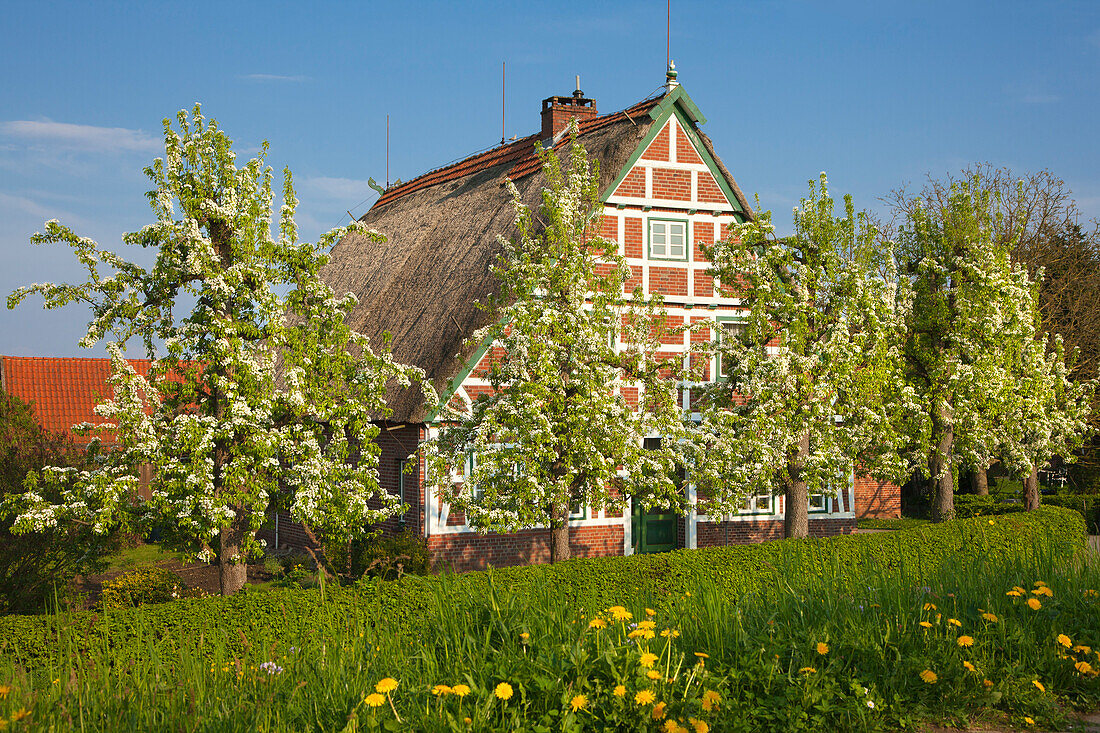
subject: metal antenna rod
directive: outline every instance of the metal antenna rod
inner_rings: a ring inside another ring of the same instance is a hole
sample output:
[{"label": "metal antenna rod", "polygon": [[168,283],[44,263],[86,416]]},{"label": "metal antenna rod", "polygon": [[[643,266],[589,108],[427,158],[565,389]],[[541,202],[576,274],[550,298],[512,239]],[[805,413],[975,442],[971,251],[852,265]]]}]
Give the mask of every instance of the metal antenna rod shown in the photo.
[{"label": "metal antenna rod", "polygon": [[505,62],[502,61],[502,130],[501,145],[505,145],[505,66]]},{"label": "metal antenna rod", "polygon": [[389,188],[390,174],[390,117],[387,113],[386,124],[386,178],[387,182],[386,187]]},{"label": "metal antenna rod", "polygon": [[671,0],[667,0],[667,4],[666,8],[667,12],[666,23],[666,69],[668,68],[671,60],[670,51],[670,36],[671,12],[670,8],[671,4]]}]

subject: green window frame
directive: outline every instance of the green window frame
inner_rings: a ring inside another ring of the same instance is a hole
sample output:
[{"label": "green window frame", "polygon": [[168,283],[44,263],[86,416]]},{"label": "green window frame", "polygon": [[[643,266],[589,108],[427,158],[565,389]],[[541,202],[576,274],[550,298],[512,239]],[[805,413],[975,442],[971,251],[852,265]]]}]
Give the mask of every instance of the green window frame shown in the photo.
[{"label": "green window frame", "polygon": [[[676,261],[684,262],[688,261],[690,225],[687,219],[655,217],[650,217],[647,221],[648,258],[651,260]],[[673,225],[682,225],[683,229],[680,235],[680,246],[683,253],[679,256],[671,254]],[[664,254],[655,254],[654,249],[655,245],[664,249]],[[660,241],[655,242],[655,236]],[[654,231],[659,228],[659,232]]]},{"label": "green window frame", "polygon": [[830,513],[830,499],[827,491],[815,494],[810,494],[808,501],[808,514],[825,514]]}]

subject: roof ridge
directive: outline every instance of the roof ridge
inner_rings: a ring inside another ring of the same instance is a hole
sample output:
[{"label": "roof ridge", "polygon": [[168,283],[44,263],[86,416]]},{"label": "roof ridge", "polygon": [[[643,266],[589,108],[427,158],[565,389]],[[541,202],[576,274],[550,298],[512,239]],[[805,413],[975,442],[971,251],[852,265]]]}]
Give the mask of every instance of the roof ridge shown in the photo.
[{"label": "roof ridge", "polygon": [[[542,132],[537,132],[514,141],[475,153],[460,160],[430,170],[412,179],[386,190],[371,207],[371,211],[380,206],[384,206],[405,195],[432,185],[463,177],[492,166],[515,162],[508,176],[514,178],[530,174],[533,170],[531,162],[535,144]],[[624,115],[634,124],[631,114],[650,108],[668,93],[662,92],[623,109],[582,121],[580,125],[580,135],[601,129],[614,122],[619,116]],[[554,147],[560,147],[567,139],[557,141]],[[466,169],[470,169],[458,175],[452,175]]]}]

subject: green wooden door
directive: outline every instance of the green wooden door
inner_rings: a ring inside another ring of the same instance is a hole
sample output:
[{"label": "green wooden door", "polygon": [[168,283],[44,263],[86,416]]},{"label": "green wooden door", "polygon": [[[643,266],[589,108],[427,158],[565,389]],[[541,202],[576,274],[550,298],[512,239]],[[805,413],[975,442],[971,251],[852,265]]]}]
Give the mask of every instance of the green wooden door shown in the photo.
[{"label": "green wooden door", "polygon": [[662,509],[654,509],[648,512],[641,509],[640,504],[635,503],[632,513],[632,529],[633,549],[634,553],[652,553],[668,551],[676,549],[677,541],[677,515]]}]

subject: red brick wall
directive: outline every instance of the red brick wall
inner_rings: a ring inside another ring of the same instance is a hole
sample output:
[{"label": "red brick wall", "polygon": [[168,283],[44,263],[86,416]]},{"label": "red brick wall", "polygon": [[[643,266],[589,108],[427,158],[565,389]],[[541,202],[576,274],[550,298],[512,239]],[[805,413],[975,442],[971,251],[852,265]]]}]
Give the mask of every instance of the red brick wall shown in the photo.
[{"label": "red brick wall", "polygon": [[643,226],[642,219],[633,217],[626,217],[624,220],[624,253],[626,257],[639,258],[643,258]]},{"label": "red brick wall", "polygon": [[659,199],[668,199],[680,201],[691,201],[691,172],[682,170],[654,168],[652,175],[653,197]]},{"label": "red brick wall", "polygon": [[716,241],[715,232],[717,225],[710,222],[699,222],[697,221],[692,224],[693,234],[692,238],[693,242],[693,260],[697,262],[708,262],[699,245],[699,242],[704,242],[708,244],[712,244]]},{"label": "red brick wall", "polygon": [[[450,568],[457,571],[482,570],[489,566],[498,567],[526,564],[541,564],[549,562],[549,530],[542,529],[506,534],[493,533],[484,535],[471,533],[439,535],[428,537],[428,545],[436,569]],[[623,525],[602,525],[570,527],[570,549],[575,558],[621,555],[624,541]]]},{"label": "red brick wall", "polygon": [[699,202],[722,203],[728,203],[725,196],[709,172],[698,172],[697,194]]},{"label": "red brick wall", "polygon": [[702,164],[702,160],[682,129],[678,129],[676,140],[677,162],[681,163]]},{"label": "red brick wall", "polygon": [[707,297],[709,298],[714,296],[714,277],[707,274],[705,270],[696,270],[693,272],[694,284],[694,295],[697,297]]},{"label": "red brick wall", "polygon": [[673,296],[688,297],[688,291],[687,268],[661,267],[651,266],[649,272],[649,293],[655,293],[659,292],[667,296]]},{"label": "red brick wall", "polygon": [[667,124],[658,134],[640,157],[646,160],[652,160],[665,162],[669,161],[670,143],[670,134],[669,127]]},{"label": "red brick wall", "polygon": [[[702,522],[697,523],[697,547],[720,546],[761,542],[783,538],[783,519],[763,519],[758,521]],[[809,532],[811,537],[824,537],[853,533],[855,529],[855,519],[816,519],[811,517],[809,521]]]},{"label": "red brick wall", "polygon": [[645,197],[645,169],[638,167],[631,170],[616,189],[615,195],[620,196],[643,198]]},{"label": "red brick wall", "polygon": [[898,518],[901,514],[901,495],[900,488],[888,482],[882,481],[866,476],[857,476],[854,482],[855,506],[855,513],[858,518]]}]

